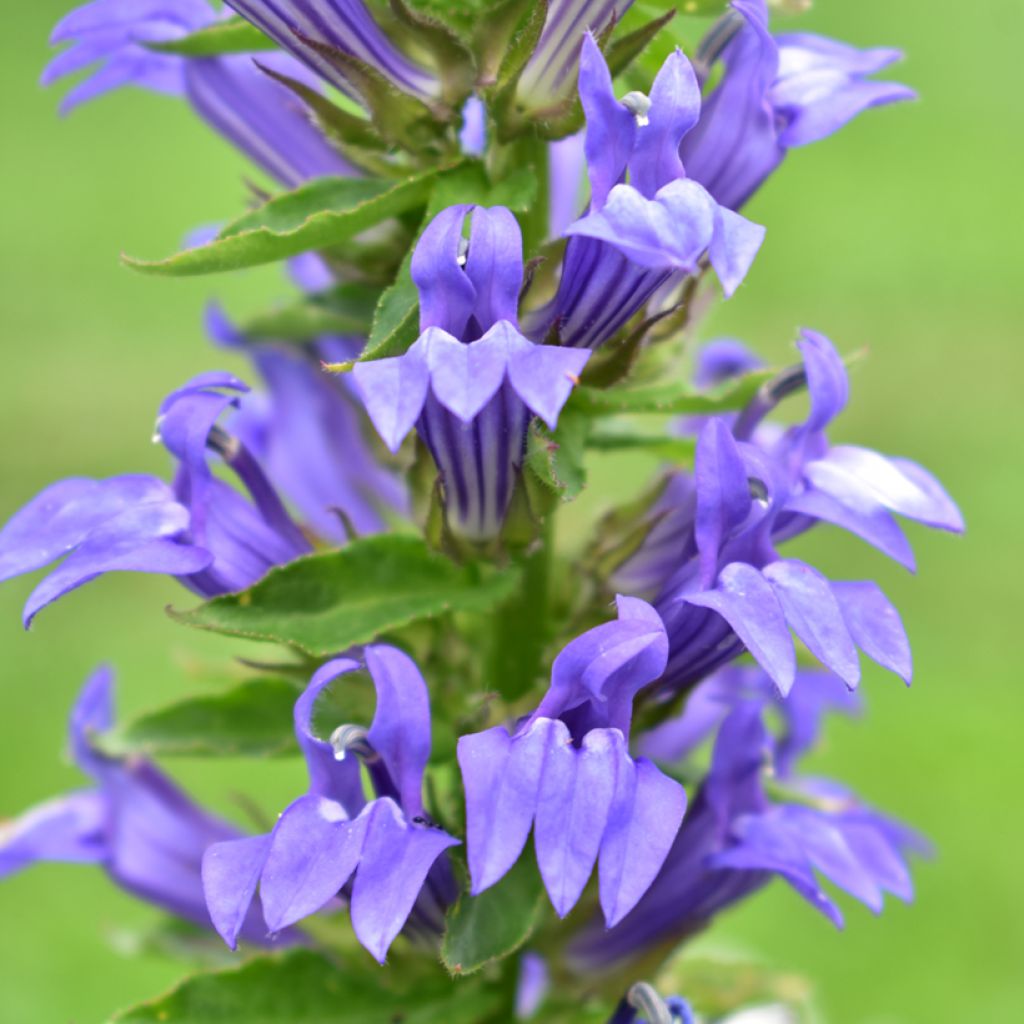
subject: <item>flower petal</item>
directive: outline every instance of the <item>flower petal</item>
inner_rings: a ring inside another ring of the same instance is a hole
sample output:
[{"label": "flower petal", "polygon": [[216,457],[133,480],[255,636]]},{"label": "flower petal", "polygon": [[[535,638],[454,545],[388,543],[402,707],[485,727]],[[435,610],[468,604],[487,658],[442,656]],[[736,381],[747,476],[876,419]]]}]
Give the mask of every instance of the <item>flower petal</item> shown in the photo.
[{"label": "flower petal", "polygon": [[565,233],[602,240],[615,247],[633,262],[644,268],[692,273],[711,242],[714,229],[714,202],[702,187],[689,179],[681,179],[665,185],[653,199],[648,199],[632,186],[621,184],[613,187],[604,206],[591,212],[570,226]]},{"label": "flower petal", "polygon": [[775,682],[784,697],[788,693],[795,679],[795,654],[783,610],[770,584],[756,569],[744,563],[735,562],[726,566],[720,574],[717,589],[684,595],[682,601],[714,610],[726,620],[753,656]]},{"label": "flower petal", "polygon": [[430,382],[434,397],[465,424],[471,422],[494,396],[504,380],[508,355],[504,337],[501,333],[489,332],[477,341],[467,344],[436,328],[430,328],[421,337],[430,373]]},{"label": "flower petal", "polygon": [[699,554],[702,581],[706,587],[713,583],[717,571],[720,552],[724,544],[749,515],[752,503],[746,468],[730,429],[722,420],[715,418],[708,421],[698,437],[694,470],[697,498],[696,516],[694,528],[696,544]]},{"label": "flower petal", "polygon": [[351,915],[354,932],[361,943],[381,964],[385,960],[388,948],[406,922],[433,864],[444,850],[459,842],[440,829],[409,824],[393,801],[384,797],[373,802],[363,814],[366,819],[366,837],[352,892]]},{"label": "flower petal", "polygon": [[37,569],[70,551],[84,540],[91,531],[133,506],[173,500],[171,489],[158,478],[142,475],[126,475],[102,480],[71,478],[50,485],[16,513],[0,531],[0,581]]},{"label": "flower petal", "polygon": [[0,879],[38,861],[53,861],[91,863],[100,862],[106,857],[107,849],[104,832],[108,806],[99,791],[83,790],[47,801],[32,808],[14,820],[0,825]]},{"label": "flower petal", "polygon": [[499,881],[517,861],[527,841],[536,811],[540,783],[549,748],[571,743],[565,723],[540,717],[522,734],[512,739],[503,727],[459,738],[457,754],[465,789],[468,856],[473,895],[477,895]]},{"label": "flower petal", "polygon": [[623,749],[617,776],[615,797],[600,852],[599,875],[600,900],[607,927],[612,928],[630,912],[651,885],[664,863],[684,817],[686,806],[686,793],[678,783],[662,774],[653,764],[645,759],[630,760]]},{"label": "flower petal", "polygon": [[869,581],[854,582],[835,582],[831,584],[832,590],[839,602],[849,631],[854,641],[862,651],[879,664],[900,676],[909,685],[912,675],[912,661],[910,647],[899,614],[877,585]]},{"label": "flower petal", "polygon": [[403,356],[357,363],[352,372],[366,411],[385,444],[391,452],[396,452],[420,415],[427,397],[430,380],[428,366],[422,346],[416,342]]},{"label": "flower petal", "polygon": [[860,667],[857,652],[845,622],[839,605],[825,577],[809,566],[796,560],[781,560],[770,564],[762,570],[763,575],[772,585],[783,609],[789,626],[816,657],[851,688],[855,688],[860,679]]},{"label": "flower petal", "polygon": [[805,329],[801,333],[797,343],[803,359],[811,405],[811,411],[805,425],[805,430],[816,431],[824,429],[846,406],[849,395],[849,380],[845,365],[830,340],[820,333]]},{"label": "flower petal", "polygon": [[463,225],[472,206],[461,204],[446,208],[431,221],[424,230],[413,252],[410,269],[411,276],[419,292],[421,332],[431,327],[437,327],[461,338],[475,305],[476,291],[460,259],[463,254]]},{"label": "flower petal", "polygon": [[236,949],[239,935],[243,929],[270,846],[271,835],[263,835],[216,843],[207,848],[202,859],[202,885],[211,920],[216,931],[230,948]]},{"label": "flower petal", "polygon": [[478,206],[473,209],[469,249],[465,270],[476,291],[476,299],[473,314],[480,327],[486,329],[501,320],[517,322],[519,299],[524,274],[521,230],[513,214],[505,207],[484,208]]},{"label": "flower petal", "polygon": [[726,298],[731,297],[745,278],[764,241],[766,229],[724,206],[716,205],[714,213],[714,227],[708,251],[708,256],[722,286]]},{"label": "flower petal", "polygon": [[294,707],[294,726],[296,738],[305,758],[310,781],[310,794],[328,798],[344,807],[349,817],[356,817],[365,804],[358,761],[355,757],[338,756],[331,743],[317,736],[312,727],[313,711],[320,695],[337,677],[359,669],[359,664],[350,658],[336,658],[326,663],[315,673]]},{"label": "flower petal", "polygon": [[626,756],[623,735],[616,729],[594,729],[587,733],[579,750],[568,744],[550,747],[540,784],[534,832],[537,861],[547,892],[558,915],[563,918],[578,901],[594,868],[615,793],[618,766]]},{"label": "flower petal", "polygon": [[834,492],[840,488],[836,486],[831,494],[813,487],[786,498],[786,511],[792,511],[830,523],[858,536],[909,570],[914,571],[916,563],[912,549],[903,531],[890,512],[859,488],[843,488],[842,498]]},{"label": "flower petal", "polygon": [[530,344],[529,348],[518,347],[512,350],[508,363],[508,375],[510,383],[523,402],[553,430],[557,427],[559,416],[591,354],[589,350]]},{"label": "flower petal", "polygon": [[679,150],[681,140],[697,124],[701,104],[700,87],[691,63],[681,51],[676,48],[667,58],[655,78],[649,94],[650,104],[646,123],[636,131],[636,144],[630,162],[630,183],[646,196],[651,197],[664,185],[685,176]]},{"label": "flower petal", "polygon": [[86,540],[57,568],[41,581],[31,594],[24,608],[23,619],[26,629],[40,610],[60,597],[106,572],[129,571],[185,576],[205,569],[212,561],[212,555],[204,549],[169,539],[185,530],[189,524],[189,513],[185,508],[171,501],[132,507],[92,531]]},{"label": "flower petal", "polygon": [[367,734],[368,742],[382,758],[400,793],[402,807],[410,818],[423,814],[422,793],[423,774],[430,755],[431,743],[431,719],[427,686],[415,662],[401,650],[385,645],[372,645],[365,648],[366,663],[375,687],[377,703],[373,721]]},{"label": "flower petal", "polygon": [[336,896],[357,868],[363,848],[367,819],[363,814],[352,822],[341,805],[325,798],[311,794],[295,800],[282,814],[275,825],[260,880],[260,890],[266,924],[271,933],[275,933],[320,910]]},{"label": "flower petal", "polygon": [[941,525],[949,519],[949,499],[938,500],[932,487],[927,492],[909,475],[903,473],[899,464],[872,450],[853,446],[833,446],[824,457],[808,463],[805,468],[806,478],[822,490],[837,496],[858,489],[895,513],[929,524]]},{"label": "flower petal", "polygon": [[579,93],[586,119],[586,131],[584,147],[591,188],[591,207],[600,210],[612,188],[621,181],[633,150],[637,127],[635,117],[616,98],[609,69],[593,37],[588,32],[583,39],[580,57]]}]

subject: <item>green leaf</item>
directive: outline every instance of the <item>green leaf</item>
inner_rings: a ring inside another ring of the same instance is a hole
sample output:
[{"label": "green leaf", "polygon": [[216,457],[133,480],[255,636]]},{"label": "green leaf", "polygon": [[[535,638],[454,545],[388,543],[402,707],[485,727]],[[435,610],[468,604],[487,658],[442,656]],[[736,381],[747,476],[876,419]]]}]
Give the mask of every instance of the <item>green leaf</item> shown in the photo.
[{"label": "green leaf", "polygon": [[255,957],[238,968],[195,974],[166,995],[114,1015],[107,1024],[315,1024],[438,1024],[478,1024],[497,1008],[499,994],[479,984],[456,984],[441,977],[418,983],[404,992],[388,989],[379,968],[349,959],[338,966],[310,950]]},{"label": "green leaf", "polygon": [[241,330],[247,337],[302,342],[327,334],[340,334],[365,335],[369,333],[375,306],[380,292],[369,285],[351,283],[311,296],[306,296],[291,304],[254,316],[242,324]]},{"label": "green leaf", "polygon": [[189,696],[156,710],[145,713],[97,737],[95,742],[100,751],[116,757],[138,754],[154,757],[172,755],[203,756],[271,756],[291,752],[295,747],[292,712],[298,693],[296,686],[287,680],[267,677],[253,679],[220,693]]},{"label": "green leaf", "polygon": [[[546,0],[496,0],[481,11],[473,27],[473,47],[477,55],[479,80],[483,88],[500,80],[500,68],[508,56],[521,67],[529,56],[539,34],[536,22],[542,27],[547,8]],[[532,24],[533,47],[527,37],[525,55],[519,52],[518,58],[510,56],[516,51],[524,51],[522,35],[527,23]]]},{"label": "green leaf", "polygon": [[341,550],[308,556],[274,570],[248,591],[216,598],[188,612],[172,612],[175,618],[189,625],[224,634],[291,645],[321,658],[355,645],[371,642],[380,635],[450,611],[485,612],[506,598],[516,586],[519,573],[512,567],[502,570],[472,563],[460,566],[428,548],[421,538],[402,535],[383,535],[355,540]]},{"label": "green leaf", "polygon": [[[663,15],[654,19],[637,29],[613,40],[607,48],[605,56],[613,78],[624,72],[635,59],[640,56],[647,47],[661,32],[675,16],[675,9],[670,9]],[[682,0],[685,8],[686,0]]]},{"label": "green leaf", "polygon": [[371,122],[362,117],[343,109],[315,88],[262,64],[256,61],[262,71],[292,91],[306,103],[313,113],[321,129],[334,141],[340,143],[347,148],[351,146],[376,150],[385,148],[383,141]]},{"label": "green leaf", "polygon": [[586,484],[585,449],[591,424],[588,417],[565,409],[561,414],[557,430],[553,434],[536,420],[532,426],[528,443],[528,451],[525,464],[530,473],[547,489],[557,495],[561,501],[571,501],[581,493]]},{"label": "green leaf", "polygon": [[470,975],[491,963],[515,952],[527,941],[540,921],[545,903],[545,895],[531,847],[525,850],[512,870],[497,884],[475,897],[465,892],[448,913],[446,930],[440,958],[452,976]]},{"label": "green leaf", "polygon": [[395,282],[382,293],[375,312],[368,341],[361,358],[366,361],[400,355],[405,352],[418,336],[418,291],[409,274],[411,249],[399,271]]},{"label": "green leaf", "polygon": [[618,413],[711,414],[741,409],[753,398],[759,387],[773,376],[772,371],[756,371],[734,379],[723,385],[706,391],[696,391],[685,381],[606,389],[580,387],[575,390],[567,408],[573,412],[597,415]]},{"label": "green leaf", "polygon": [[233,17],[227,20],[215,22],[184,37],[168,41],[143,43],[147,48],[154,51],[192,57],[210,57],[225,54],[253,52],[276,49],[276,44],[251,23],[240,17]]},{"label": "green leaf", "polygon": [[407,38],[415,45],[430,50],[442,84],[442,97],[449,104],[460,108],[473,89],[476,77],[476,68],[473,54],[458,33],[444,19],[410,5],[403,0],[390,0],[389,7]]},{"label": "green leaf", "polygon": [[415,153],[431,152],[434,157],[445,150],[444,133],[456,117],[455,111],[439,101],[428,103],[398,88],[375,67],[346,52],[308,37],[302,36],[303,42],[337,68],[360,96],[378,133],[385,140]]},{"label": "green leaf", "polygon": [[161,261],[143,261],[123,256],[125,264],[145,273],[172,276],[188,276],[219,272],[275,262],[300,253],[334,246],[387,219],[426,204],[438,172],[432,170],[395,183],[375,178],[322,178],[276,197],[225,227],[213,242],[187,250]]}]

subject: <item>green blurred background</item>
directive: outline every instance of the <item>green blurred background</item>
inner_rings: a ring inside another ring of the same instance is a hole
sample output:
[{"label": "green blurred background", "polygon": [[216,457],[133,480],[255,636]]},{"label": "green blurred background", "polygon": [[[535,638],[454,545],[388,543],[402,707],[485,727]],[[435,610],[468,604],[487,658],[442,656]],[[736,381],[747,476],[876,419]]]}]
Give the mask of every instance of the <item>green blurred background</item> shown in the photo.
[{"label": "green blurred background", "polygon": [[[794,154],[748,212],[770,227],[767,244],[745,287],[709,324],[710,331],[743,336],[773,359],[786,359],[798,324],[826,331],[845,352],[867,346],[871,356],[854,370],[854,400],[833,435],[920,460],[939,474],[963,507],[970,529],[965,539],[913,531],[921,571],[911,578],[857,542],[822,530],[807,544],[828,572],[878,578],[901,608],[914,645],[917,680],[910,691],[878,671],[866,677],[867,721],[837,724],[814,767],[840,774],[874,801],[910,820],[934,838],[939,856],[917,870],[918,900],[911,908],[893,902],[879,919],[849,903],[847,930],[837,934],[781,884],[720,923],[713,939],[815,978],[821,1005],[832,1024],[930,1024],[968,1020],[988,1024],[1024,1021],[1024,908],[1019,866],[1024,835],[1019,804],[1024,697],[1009,650],[1020,615],[1022,421],[1019,399],[1024,363],[1017,337],[1021,314],[1021,64],[1024,12],[1017,0],[983,0],[969,5],[820,0],[816,10],[794,23],[856,42],[902,46],[910,56],[898,74],[921,91],[921,103],[870,113],[831,140]],[[203,301],[217,293],[234,309],[252,309],[283,290],[276,270],[192,282],[147,279],[118,266],[119,251],[157,257],[173,250],[186,229],[235,214],[243,199],[245,166],[178,102],[123,92],[58,122],[56,94],[36,87],[50,27],[67,8],[66,0],[41,0],[8,9],[0,47],[4,118],[0,318],[5,336],[0,393],[0,516],[5,517],[55,477],[163,469],[165,461],[149,440],[155,406],[168,388],[203,369],[232,363],[208,348],[198,323]],[[181,693],[196,662],[237,654],[237,644],[183,632],[161,613],[182,591],[164,581],[126,576],[101,581],[48,611],[28,636],[18,626],[27,580],[0,589],[4,677],[0,692],[0,817],[80,782],[60,756],[68,704],[88,669],[104,658],[118,665],[129,710]],[[89,869],[46,865],[0,886],[0,1018],[14,1022],[90,1022],[172,983],[184,967],[151,954],[131,954],[138,933],[156,920]],[[302,768],[292,763],[211,770],[202,764],[181,764],[181,776],[228,812],[235,788],[256,788],[273,808],[294,792]],[[596,479],[589,500],[612,497],[622,478]]]}]

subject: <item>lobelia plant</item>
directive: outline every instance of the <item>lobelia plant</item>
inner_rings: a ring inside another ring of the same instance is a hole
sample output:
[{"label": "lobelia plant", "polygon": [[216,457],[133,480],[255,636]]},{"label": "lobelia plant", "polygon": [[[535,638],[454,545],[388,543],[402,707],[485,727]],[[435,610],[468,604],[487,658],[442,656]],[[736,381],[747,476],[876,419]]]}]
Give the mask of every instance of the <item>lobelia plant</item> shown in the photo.
[{"label": "lobelia plant", "polygon": [[[215,344],[252,362],[259,390],[228,372],[203,372],[164,399],[155,426],[174,473],[60,480],[29,501],[0,532],[0,576],[6,579],[58,563],[28,595],[23,620],[107,571],[173,575],[203,603],[170,613],[185,625],[283,647],[286,661],[117,726],[109,668],[92,674],[71,714],[71,751],[95,786],[32,808],[0,830],[0,875],[46,860],[100,864],[116,884],[180,919],[190,958],[221,963],[218,935],[241,961],[227,970],[200,969],[170,994],[110,1018],[117,1021],[550,1022],[609,1024],[810,1019],[810,1004],[793,981],[753,967],[691,959],[686,944],[720,913],[780,877],[838,927],[844,919],[825,881],[879,912],[885,893],[910,900],[909,854],[928,852],[927,841],[837,783],[799,773],[830,712],[857,712],[861,652],[910,683],[911,651],[897,611],[872,580],[835,580],[780,549],[820,523],[843,528],[912,570],[913,552],[895,516],[958,533],[964,523],[938,481],[914,462],[827,440],[850,395],[845,361],[823,334],[802,330],[795,365],[773,371],[736,341],[691,342],[716,289],[735,295],[766,235],[741,209],[792,149],[822,139],[868,108],[912,97],[906,86],[870,77],[900,56],[802,33],[773,35],[763,0],[685,4],[715,19],[695,48],[673,46],[693,25],[654,4],[574,0],[437,3],[415,0],[231,0],[219,11],[204,0],[93,0],[59,22],[45,83],[85,70],[64,109],[126,84],[179,96],[267,177],[242,215],[162,261],[126,260],[143,273],[190,276],[283,261],[298,291],[287,303],[238,323],[212,305],[205,321]],[[150,760],[183,752],[220,756],[303,755],[309,788],[253,835],[203,811]],[[661,463],[654,485],[596,495],[604,515],[555,523],[585,486],[587,457],[609,450],[643,453]],[[774,416],[794,393],[805,395],[805,418],[787,426]]]}]

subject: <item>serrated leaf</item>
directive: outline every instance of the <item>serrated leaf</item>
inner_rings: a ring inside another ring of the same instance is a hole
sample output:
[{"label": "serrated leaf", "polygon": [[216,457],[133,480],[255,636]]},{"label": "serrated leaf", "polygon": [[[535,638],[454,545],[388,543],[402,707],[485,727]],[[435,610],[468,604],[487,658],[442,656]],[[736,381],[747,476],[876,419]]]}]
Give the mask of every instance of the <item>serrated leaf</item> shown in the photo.
[{"label": "serrated leaf", "polygon": [[[612,41],[608,47],[605,54],[608,65],[613,78],[624,72],[635,59],[640,56],[647,47],[671,21],[675,17],[676,9],[670,9],[666,13],[635,30]],[[684,7],[688,0],[681,0]]]},{"label": "serrated leaf", "polygon": [[470,896],[466,891],[448,913],[441,957],[446,969],[454,976],[470,975],[491,963],[515,952],[528,940],[541,918],[545,902],[544,891],[532,852],[529,848],[520,857],[517,863],[502,880],[478,896]]},{"label": "serrated leaf", "polygon": [[164,260],[144,261],[123,256],[125,264],[145,273],[172,276],[188,276],[220,272],[275,262],[300,253],[334,246],[383,221],[426,203],[438,171],[433,170],[395,182],[371,178],[321,178],[276,197],[225,227],[212,242],[186,250]]},{"label": "serrated leaf", "polygon": [[402,993],[384,985],[380,969],[349,958],[337,966],[317,953],[301,950],[283,954],[255,957],[238,968],[194,974],[164,996],[114,1015],[107,1024],[314,1024],[438,1024],[478,1024],[496,1009],[501,996],[481,985],[458,984],[442,979],[418,984]]},{"label": "serrated leaf", "polygon": [[308,556],[272,571],[260,582],[242,593],[220,596],[188,612],[171,612],[177,620],[209,631],[291,645],[319,658],[359,645],[420,620],[436,617],[450,611],[485,612],[506,598],[516,586],[519,574],[513,566],[503,570],[476,564],[459,565],[427,547],[422,538],[400,535],[382,535],[355,540],[341,550]]},{"label": "serrated leaf", "polygon": [[112,756],[143,755],[153,757],[173,755],[201,756],[274,756],[295,750],[292,711],[299,690],[288,680],[268,677],[249,680],[221,693],[193,695],[120,724],[111,731],[95,737],[97,748]]},{"label": "serrated leaf", "polygon": [[409,5],[403,0],[389,0],[389,7],[401,27],[406,29],[415,44],[431,52],[442,83],[442,96],[446,102],[459,107],[473,90],[476,73],[475,60],[464,40],[444,20]]},{"label": "serrated leaf", "polygon": [[197,58],[237,53],[247,53],[276,49],[276,44],[253,24],[240,17],[234,17],[216,22],[176,40],[146,42],[142,45],[153,51]]},{"label": "serrated leaf", "polygon": [[687,381],[642,386],[604,389],[582,387],[576,388],[566,409],[591,416],[618,413],[711,414],[741,409],[753,398],[760,386],[772,377],[772,371],[756,371],[734,379],[718,387],[704,391],[695,391]]},{"label": "serrated leaf", "polygon": [[497,101],[511,96],[519,79],[535,50],[547,20],[549,9],[549,0],[537,0],[528,10],[529,14],[505,50],[497,78]]},{"label": "serrated leaf", "polygon": [[588,416],[574,413],[567,408],[561,414],[557,430],[553,434],[536,420],[531,428],[525,465],[538,481],[564,501],[571,501],[580,494],[586,484],[586,472],[584,462],[586,444],[591,422]]},{"label": "serrated leaf", "polygon": [[321,128],[332,140],[346,145],[376,150],[384,148],[383,140],[369,121],[341,108],[318,90],[302,82],[262,64],[257,61],[257,65],[264,73],[289,89],[304,101],[311,110]]},{"label": "serrated leaf", "polygon": [[[477,56],[479,68],[479,82],[484,88],[499,81],[502,62],[512,53],[518,43],[518,38],[531,19],[535,22],[539,19],[541,27],[546,13],[547,2],[536,3],[532,0],[499,0],[488,5],[477,20],[473,32],[473,48]],[[525,52],[527,59],[532,49]]]},{"label": "serrated leaf", "polygon": [[377,131],[383,139],[415,153],[432,150],[436,152],[443,148],[443,137],[447,127],[455,118],[455,111],[440,102],[430,104],[400,89],[373,66],[344,51],[299,33],[299,39],[336,67],[359,94]]},{"label": "serrated leaf", "polygon": [[382,293],[375,312],[368,342],[362,355],[364,361],[402,355],[416,339],[419,333],[418,292],[409,274],[409,256],[400,267],[396,281]]},{"label": "serrated leaf", "polygon": [[247,337],[302,342],[325,335],[333,334],[366,336],[370,331],[374,310],[380,294],[379,290],[365,284],[345,284],[329,291],[307,296],[291,304],[256,315],[243,323],[240,329]]}]

